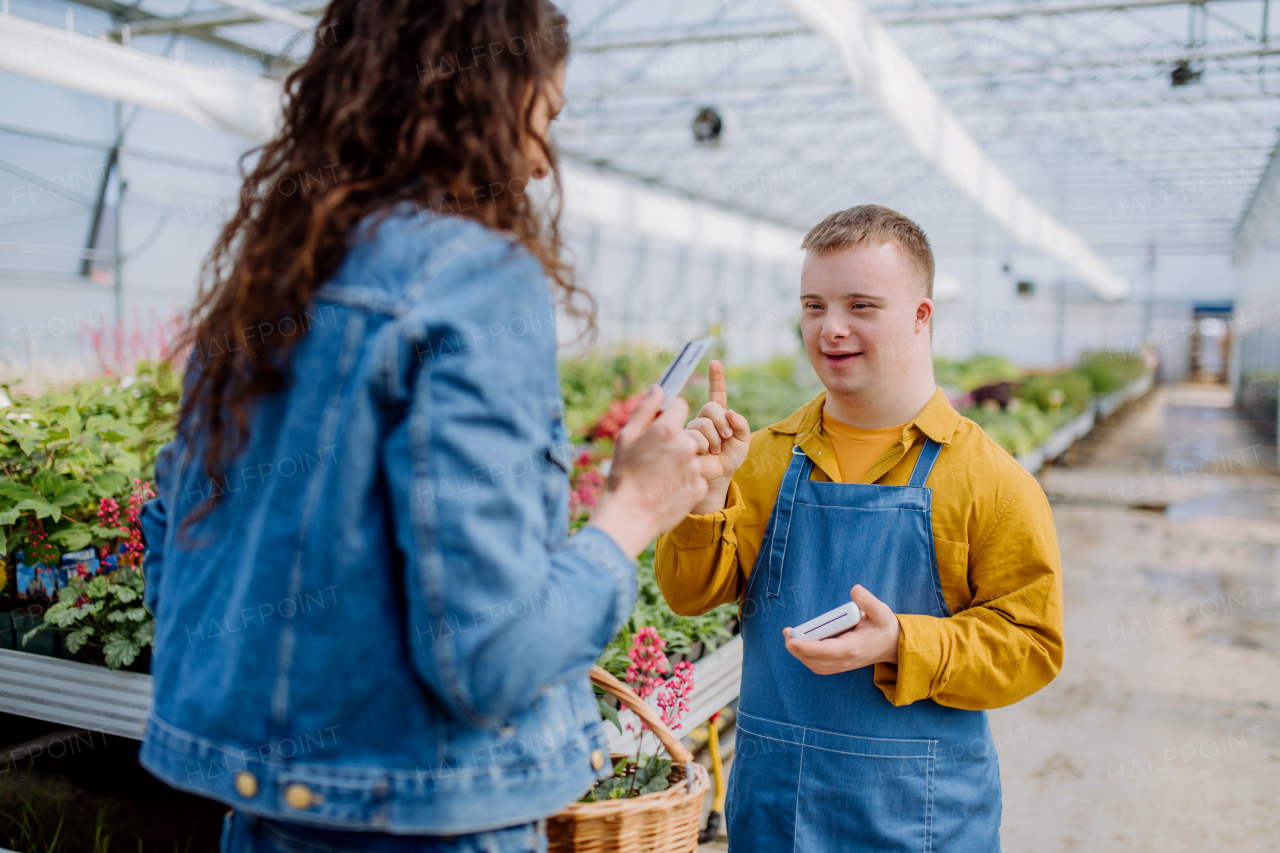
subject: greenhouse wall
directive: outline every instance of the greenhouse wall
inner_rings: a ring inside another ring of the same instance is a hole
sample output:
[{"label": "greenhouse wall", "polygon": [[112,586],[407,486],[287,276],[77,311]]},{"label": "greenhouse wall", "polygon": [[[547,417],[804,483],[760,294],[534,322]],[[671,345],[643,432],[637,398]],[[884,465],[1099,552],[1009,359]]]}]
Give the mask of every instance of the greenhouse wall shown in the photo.
[{"label": "greenhouse wall", "polygon": [[1260,424],[1280,442],[1280,147],[1276,147],[1237,232],[1235,259],[1238,276],[1238,301],[1232,325],[1237,331],[1234,353],[1233,382],[1236,404],[1243,414]]}]

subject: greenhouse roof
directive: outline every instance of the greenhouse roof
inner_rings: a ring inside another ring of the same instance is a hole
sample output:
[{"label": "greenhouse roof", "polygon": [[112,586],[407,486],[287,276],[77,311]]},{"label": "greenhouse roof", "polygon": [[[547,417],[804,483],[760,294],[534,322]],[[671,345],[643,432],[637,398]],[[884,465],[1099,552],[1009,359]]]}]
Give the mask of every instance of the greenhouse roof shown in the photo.
[{"label": "greenhouse roof", "polygon": [[[1274,147],[1280,115],[1280,65],[1261,25],[1267,20],[1266,3],[1228,0],[1191,5],[1168,0],[926,3],[867,0],[867,5],[949,109],[1005,174],[1039,206],[1078,232],[1099,254],[1140,254],[1153,242],[1164,251],[1228,252],[1241,215]],[[802,229],[827,213],[866,199],[928,219],[936,244],[968,245],[984,225],[954,185],[923,159],[868,94],[853,84],[834,46],[789,9],[807,3],[579,0],[572,6],[576,37],[567,120],[558,138],[571,156]],[[721,144],[697,144],[690,125],[703,106],[724,116]]]},{"label": "greenhouse roof", "polygon": [[[829,212],[867,201],[890,205],[922,221],[940,250],[1018,243],[1062,260],[1102,295],[1120,295],[1123,285],[1104,258],[1152,251],[1227,254],[1276,141],[1278,62],[1266,31],[1267,0],[1206,0],[1193,4],[1159,0],[1051,0],[1039,3],[980,2],[913,5],[867,0],[865,10],[853,0],[646,0],[574,0],[565,4],[575,45],[569,76],[567,109],[555,132],[566,161],[581,170],[640,183],[707,208],[742,213],[790,232],[803,231]],[[14,16],[121,41],[139,50],[278,79],[308,50],[317,3],[275,4],[262,0],[144,0],[132,6],[110,0],[7,0]],[[21,72],[13,56],[2,65]]]}]

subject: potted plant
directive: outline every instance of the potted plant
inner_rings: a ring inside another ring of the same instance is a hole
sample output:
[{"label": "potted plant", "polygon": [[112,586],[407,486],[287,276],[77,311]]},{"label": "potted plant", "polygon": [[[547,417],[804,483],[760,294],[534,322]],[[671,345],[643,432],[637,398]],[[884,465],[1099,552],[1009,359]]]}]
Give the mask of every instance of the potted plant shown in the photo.
[{"label": "potted plant", "polygon": [[152,643],[154,635],[154,618],[142,601],[144,582],[142,570],[126,565],[110,573],[72,579],[58,591],[58,599],[44,615],[44,622],[23,636],[24,642],[46,630],[59,629],[65,631],[62,641],[66,653],[75,659],[116,669],[146,662],[143,653]]},{"label": "potted plant", "polygon": [[57,654],[59,635],[66,635],[66,654],[116,667],[134,662],[150,642],[151,618],[141,604],[143,546],[137,520],[143,503],[153,495],[149,481],[156,451],[174,434],[181,383],[166,363],[139,365],[136,375],[119,379],[107,377],[28,399],[6,387],[0,408],[0,555],[17,567],[3,609],[10,611],[19,649]]}]

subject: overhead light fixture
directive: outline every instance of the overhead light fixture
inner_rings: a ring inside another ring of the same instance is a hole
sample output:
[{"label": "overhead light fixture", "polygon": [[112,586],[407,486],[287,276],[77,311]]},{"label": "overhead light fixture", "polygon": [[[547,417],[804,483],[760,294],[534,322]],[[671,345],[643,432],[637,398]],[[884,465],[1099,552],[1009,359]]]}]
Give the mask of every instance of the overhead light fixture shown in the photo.
[{"label": "overhead light fixture", "polygon": [[692,127],[695,140],[698,144],[711,145],[719,143],[724,127],[724,123],[720,114],[713,107],[704,107],[699,110],[694,119]]},{"label": "overhead light fixture", "polygon": [[1176,63],[1170,74],[1171,80],[1171,85],[1175,87],[1184,86],[1201,78],[1204,69],[1198,69],[1192,70],[1189,60],[1183,60]]}]

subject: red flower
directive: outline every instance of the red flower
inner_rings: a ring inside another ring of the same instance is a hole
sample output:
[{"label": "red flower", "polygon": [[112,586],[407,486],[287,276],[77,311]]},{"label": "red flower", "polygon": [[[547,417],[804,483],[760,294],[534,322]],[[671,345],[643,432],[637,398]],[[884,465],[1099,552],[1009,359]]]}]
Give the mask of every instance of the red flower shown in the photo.
[{"label": "red flower", "polygon": [[146,501],[155,497],[151,484],[135,478],[125,511],[125,520],[129,533],[125,543],[126,557],[134,557],[139,567],[145,551],[139,521],[142,508]]},{"label": "red flower", "polygon": [[113,498],[105,497],[100,500],[98,511],[99,522],[101,526],[114,528],[119,526],[119,507],[117,502]]},{"label": "red flower", "polygon": [[47,536],[40,519],[33,517],[28,517],[28,531],[29,554],[25,559],[32,564],[53,564],[56,553],[55,548],[47,542]]},{"label": "red flower", "polygon": [[615,400],[608,409],[588,432],[587,437],[592,440],[604,438],[613,439],[626,423],[639,401],[644,398],[644,393],[639,393],[625,400]]}]

